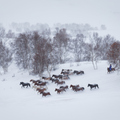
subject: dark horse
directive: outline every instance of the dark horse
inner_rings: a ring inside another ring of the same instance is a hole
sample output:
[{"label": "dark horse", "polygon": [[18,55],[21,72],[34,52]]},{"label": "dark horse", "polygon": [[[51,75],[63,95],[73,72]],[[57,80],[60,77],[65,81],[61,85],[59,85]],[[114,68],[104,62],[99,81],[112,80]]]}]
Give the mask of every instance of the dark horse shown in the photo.
[{"label": "dark horse", "polygon": [[108,73],[109,73],[116,70],[114,69],[116,68],[111,68],[111,71],[108,67],[107,69]]},{"label": "dark horse", "polygon": [[63,76],[61,75],[53,75],[51,76],[57,78],[62,79]]},{"label": "dark horse", "polygon": [[30,87],[30,83],[19,82],[21,83],[19,84],[23,86],[21,87],[26,87],[24,86],[29,87]]},{"label": "dark horse", "polygon": [[98,84],[88,84],[88,88],[89,86],[92,90],[92,88],[97,88],[95,87],[99,88]]},{"label": "dark horse", "polygon": [[73,72],[74,74],[79,75],[80,73],[80,75],[84,74],[84,71],[80,71],[74,70]]}]

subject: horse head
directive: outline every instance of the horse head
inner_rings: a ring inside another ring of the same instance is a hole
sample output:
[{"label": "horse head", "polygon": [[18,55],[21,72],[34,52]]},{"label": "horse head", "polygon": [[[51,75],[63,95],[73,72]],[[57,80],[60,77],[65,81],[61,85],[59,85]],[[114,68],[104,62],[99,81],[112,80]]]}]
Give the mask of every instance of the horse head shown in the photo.
[{"label": "horse head", "polygon": [[35,80],[31,79],[30,82],[33,82]]},{"label": "horse head", "polygon": [[57,87],[55,90],[56,91],[58,91]]},{"label": "horse head", "polygon": [[24,82],[20,82],[20,86],[22,84],[24,84]]},{"label": "horse head", "polygon": [[91,86],[90,85],[89,83],[87,87]]},{"label": "horse head", "polygon": [[55,75],[52,75],[53,78]]}]

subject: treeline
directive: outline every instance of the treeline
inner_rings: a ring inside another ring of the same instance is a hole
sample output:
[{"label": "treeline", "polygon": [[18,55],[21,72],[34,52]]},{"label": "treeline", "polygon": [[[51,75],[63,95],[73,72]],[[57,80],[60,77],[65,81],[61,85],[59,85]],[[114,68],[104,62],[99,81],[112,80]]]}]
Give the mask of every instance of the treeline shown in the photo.
[{"label": "treeline", "polygon": [[43,31],[30,31],[17,34],[18,33],[14,33],[10,30],[6,33],[4,28],[0,27],[0,66],[3,68],[4,72],[7,72],[7,69],[12,61],[15,61],[19,68],[25,69],[29,71],[29,73],[36,75],[42,76],[42,74],[46,69],[48,72],[50,77],[50,71],[56,69],[56,65],[72,61],[72,62],[91,61],[92,61],[94,69],[97,69],[97,61],[100,60],[107,60],[112,63],[117,64],[120,59],[120,42],[118,41],[110,35],[107,35],[103,37],[98,35],[100,34],[95,32],[86,36],[84,34],[80,33],[73,37],[72,35],[68,34],[67,30],[65,29],[61,29],[57,28],[54,30],[54,34],[51,35],[50,29],[46,29]]},{"label": "treeline", "polygon": [[[52,28],[55,29],[55,28],[64,29],[62,28],[69,30],[71,34],[72,33],[73,35],[77,35],[76,34],[81,32],[85,34],[86,32],[87,34],[87,31],[95,30],[102,29],[100,30],[105,30],[106,28],[106,26],[105,25],[101,25],[100,28],[90,26],[89,24],[78,24],[74,23],[68,24],[63,24],[57,23],[53,25]],[[45,31],[43,30],[48,29],[50,28],[48,24],[41,24],[39,23],[35,24],[31,24],[27,22],[25,23],[16,23],[14,22],[10,24],[10,28],[13,30],[22,33],[20,32],[33,31],[37,31],[41,32],[39,31]]]}]

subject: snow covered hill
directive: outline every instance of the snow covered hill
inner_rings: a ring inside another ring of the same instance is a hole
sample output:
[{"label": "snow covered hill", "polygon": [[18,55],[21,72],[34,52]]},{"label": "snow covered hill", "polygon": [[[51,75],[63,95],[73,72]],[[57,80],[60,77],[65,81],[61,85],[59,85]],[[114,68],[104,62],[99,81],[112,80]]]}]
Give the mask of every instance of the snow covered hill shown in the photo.
[{"label": "snow covered hill", "polygon": [[[49,81],[48,87],[47,91],[51,93],[51,96],[44,97],[43,98],[41,94],[37,94],[37,93],[32,87],[30,88],[23,88],[19,85],[21,81],[28,82],[30,83],[30,80],[33,79],[37,80],[40,77],[30,75],[25,71],[20,70],[19,71],[15,65],[11,65],[7,74],[0,75],[0,120],[120,120],[120,113],[119,115],[120,107],[120,74],[116,71],[110,74],[107,73],[107,69],[108,65],[107,61],[99,61],[98,66],[98,70],[94,70],[92,65],[91,62],[82,62],[78,65],[75,63],[70,63],[59,65],[59,67],[56,71],[52,71],[52,74],[60,74],[60,73],[62,69],[82,70],[86,73],[83,75],[72,75],[70,76],[70,80],[65,80],[65,85],[69,85],[69,89],[65,92],[58,94],[55,92],[55,88],[59,88],[59,85],[57,85]],[[71,84],[75,84],[73,85],[79,84],[80,86],[85,88],[85,90],[84,91],[74,92],[70,87]],[[98,84],[99,85],[99,89],[94,89],[90,90],[90,89],[91,88],[87,87],[88,83],[94,84]],[[47,77],[47,72],[46,75]]]}]

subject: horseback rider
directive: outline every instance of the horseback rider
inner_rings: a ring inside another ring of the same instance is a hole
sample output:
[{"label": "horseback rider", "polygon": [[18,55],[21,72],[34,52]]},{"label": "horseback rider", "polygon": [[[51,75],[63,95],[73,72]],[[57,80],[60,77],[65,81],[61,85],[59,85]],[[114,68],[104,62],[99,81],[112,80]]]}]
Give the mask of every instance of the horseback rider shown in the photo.
[{"label": "horseback rider", "polygon": [[112,65],[110,64],[109,70],[111,71],[112,69]]}]

